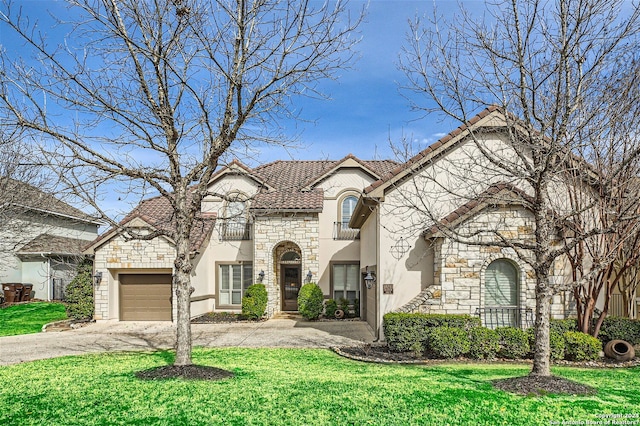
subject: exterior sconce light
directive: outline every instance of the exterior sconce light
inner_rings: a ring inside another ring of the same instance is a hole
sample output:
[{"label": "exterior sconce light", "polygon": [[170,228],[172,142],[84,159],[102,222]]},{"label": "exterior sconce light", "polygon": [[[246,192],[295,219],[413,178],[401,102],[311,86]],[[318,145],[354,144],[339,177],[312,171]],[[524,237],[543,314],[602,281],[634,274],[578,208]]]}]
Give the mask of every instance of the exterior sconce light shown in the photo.
[{"label": "exterior sconce light", "polygon": [[103,275],[102,271],[98,271],[94,276],[93,278],[94,278],[95,285],[99,285],[101,283]]},{"label": "exterior sconce light", "polygon": [[364,277],[364,281],[367,289],[371,289],[376,280],[375,274],[373,274],[369,271],[369,267],[367,265],[366,270],[366,276]]},{"label": "exterior sconce light", "polygon": [[262,269],[258,275],[258,282],[261,283],[263,282],[265,275],[264,269],[263,271]]},{"label": "exterior sconce light", "polygon": [[306,276],[306,282],[309,283],[312,281],[313,275],[311,271],[309,270]]}]

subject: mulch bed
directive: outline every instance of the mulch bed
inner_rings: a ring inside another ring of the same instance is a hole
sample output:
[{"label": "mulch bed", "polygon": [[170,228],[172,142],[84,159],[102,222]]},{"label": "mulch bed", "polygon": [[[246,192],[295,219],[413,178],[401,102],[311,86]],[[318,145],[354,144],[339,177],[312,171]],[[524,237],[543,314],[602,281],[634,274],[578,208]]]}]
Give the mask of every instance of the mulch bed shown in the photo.
[{"label": "mulch bed", "polygon": [[179,378],[189,380],[210,380],[215,381],[228,379],[234,376],[232,372],[214,367],[198,365],[189,365],[181,366],[169,365],[154,368],[142,371],[136,373],[136,377],[143,380],[157,380]]},{"label": "mulch bed", "polygon": [[192,324],[222,323],[247,322],[257,322],[264,321],[263,319],[259,320],[255,320],[249,319],[241,314],[229,312],[210,312],[194,318],[191,321]]},{"label": "mulch bed", "polygon": [[[531,364],[532,360],[528,359],[514,360],[506,359],[484,360],[471,360],[466,358],[450,359],[439,359],[422,355],[418,356],[412,352],[395,352],[390,350],[386,344],[365,344],[357,346],[332,348],[337,354],[352,359],[366,362],[385,363],[434,365],[455,363],[474,364],[492,364],[501,363],[520,364],[524,363]],[[526,376],[492,381],[495,388],[514,393],[525,395],[543,395],[551,393],[559,393],[575,395],[589,395],[597,393],[595,389],[557,376]],[[606,358],[599,361],[578,362],[566,361],[556,361],[553,365],[586,368],[626,368],[640,366],[640,357],[627,362],[617,362]]]}]

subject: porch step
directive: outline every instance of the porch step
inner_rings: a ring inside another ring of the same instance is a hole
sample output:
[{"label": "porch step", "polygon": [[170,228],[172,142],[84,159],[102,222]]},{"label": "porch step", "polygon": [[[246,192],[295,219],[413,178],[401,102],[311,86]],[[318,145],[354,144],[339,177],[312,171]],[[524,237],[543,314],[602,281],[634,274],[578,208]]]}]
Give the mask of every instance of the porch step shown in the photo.
[{"label": "porch step", "polygon": [[274,314],[272,318],[275,319],[302,319],[302,316],[296,311],[294,312],[278,312]]}]

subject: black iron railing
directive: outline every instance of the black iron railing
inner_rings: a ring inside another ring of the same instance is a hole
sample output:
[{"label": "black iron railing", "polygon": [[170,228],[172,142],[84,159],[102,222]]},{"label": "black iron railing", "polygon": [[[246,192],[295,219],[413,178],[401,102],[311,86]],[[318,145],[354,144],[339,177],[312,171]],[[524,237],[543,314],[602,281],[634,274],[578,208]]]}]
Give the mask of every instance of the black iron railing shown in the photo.
[{"label": "black iron railing", "polygon": [[506,326],[523,328],[523,329],[532,327],[534,324],[534,316],[532,308],[506,307],[485,307],[483,308],[477,308],[476,315],[480,317],[483,326],[493,329]]},{"label": "black iron railing", "polygon": [[355,240],[360,238],[360,229],[349,228],[348,225],[341,222],[334,222],[334,227],[333,240]]},{"label": "black iron railing", "polygon": [[221,223],[220,236],[221,240],[225,241],[229,241],[252,240],[251,230],[252,228],[251,223],[240,222],[226,221]]}]

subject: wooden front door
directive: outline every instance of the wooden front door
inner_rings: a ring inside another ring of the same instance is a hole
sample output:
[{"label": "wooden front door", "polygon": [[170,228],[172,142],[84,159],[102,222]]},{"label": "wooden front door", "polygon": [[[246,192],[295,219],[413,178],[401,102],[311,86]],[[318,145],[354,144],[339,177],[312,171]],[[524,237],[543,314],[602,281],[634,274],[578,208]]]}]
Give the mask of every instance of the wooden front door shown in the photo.
[{"label": "wooden front door", "polygon": [[297,301],[299,290],[301,286],[301,269],[300,265],[293,265],[289,266],[285,265],[281,265],[282,271],[282,311],[298,311],[298,306]]}]

